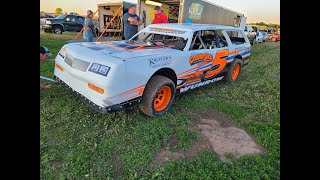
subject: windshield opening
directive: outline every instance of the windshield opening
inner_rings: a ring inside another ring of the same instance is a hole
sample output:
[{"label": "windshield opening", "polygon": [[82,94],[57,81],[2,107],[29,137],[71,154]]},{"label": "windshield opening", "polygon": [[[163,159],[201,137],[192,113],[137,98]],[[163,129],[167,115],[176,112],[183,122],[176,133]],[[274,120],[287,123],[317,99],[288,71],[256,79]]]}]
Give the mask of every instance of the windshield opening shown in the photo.
[{"label": "windshield opening", "polygon": [[62,14],[58,16],[54,19],[63,19],[67,16],[63,14]]},{"label": "windshield opening", "polygon": [[150,46],[162,46],[174,49],[180,50],[182,51],[185,47],[187,43],[188,39],[186,38],[179,37],[175,36],[166,35],[150,33],[146,33],[145,32],[146,36],[142,41],[143,42]]}]

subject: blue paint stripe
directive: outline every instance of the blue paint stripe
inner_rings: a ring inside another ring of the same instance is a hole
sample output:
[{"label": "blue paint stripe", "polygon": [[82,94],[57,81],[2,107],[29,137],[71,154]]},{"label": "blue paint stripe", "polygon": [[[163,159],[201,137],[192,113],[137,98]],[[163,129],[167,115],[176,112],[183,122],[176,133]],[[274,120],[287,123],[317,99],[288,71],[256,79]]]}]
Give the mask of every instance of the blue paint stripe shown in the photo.
[{"label": "blue paint stripe", "polygon": [[242,52],[241,56],[246,56],[244,55],[250,54],[250,51],[248,51],[243,53]]},{"label": "blue paint stripe", "polygon": [[212,65],[212,63],[211,63],[209,64],[208,64],[200,68],[199,70],[201,70],[205,68],[213,66]]},{"label": "blue paint stripe", "polygon": [[230,55],[232,56],[228,56],[226,59],[227,61],[233,59],[234,59],[235,55]]}]

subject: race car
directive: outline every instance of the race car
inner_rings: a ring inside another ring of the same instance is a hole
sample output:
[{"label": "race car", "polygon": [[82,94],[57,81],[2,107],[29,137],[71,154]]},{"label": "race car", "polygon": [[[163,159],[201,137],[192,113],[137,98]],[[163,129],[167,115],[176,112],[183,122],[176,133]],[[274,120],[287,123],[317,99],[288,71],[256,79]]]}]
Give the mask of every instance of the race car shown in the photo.
[{"label": "race car", "polygon": [[[152,117],[162,116],[170,108],[176,95],[206,85],[219,81],[224,80],[230,83],[237,81],[243,67],[249,63],[251,46],[249,40],[240,28],[219,25],[183,23],[177,24],[170,23],[166,24],[153,24],[146,27],[130,39],[125,41],[85,42],[70,43],[63,46],[56,57],[54,75],[55,79],[73,92],[98,112],[105,113],[117,111],[137,105],[146,114]],[[138,36],[138,41],[134,39]]]}]

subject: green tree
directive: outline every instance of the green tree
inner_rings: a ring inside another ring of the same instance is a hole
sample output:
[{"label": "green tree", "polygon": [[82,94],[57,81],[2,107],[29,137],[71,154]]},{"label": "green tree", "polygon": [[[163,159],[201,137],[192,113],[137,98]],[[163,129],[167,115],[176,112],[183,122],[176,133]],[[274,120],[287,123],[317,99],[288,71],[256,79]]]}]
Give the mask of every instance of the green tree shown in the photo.
[{"label": "green tree", "polygon": [[62,14],[62,8],[56,8],[55,13],[55,14],[60,15],[58,14]]}]

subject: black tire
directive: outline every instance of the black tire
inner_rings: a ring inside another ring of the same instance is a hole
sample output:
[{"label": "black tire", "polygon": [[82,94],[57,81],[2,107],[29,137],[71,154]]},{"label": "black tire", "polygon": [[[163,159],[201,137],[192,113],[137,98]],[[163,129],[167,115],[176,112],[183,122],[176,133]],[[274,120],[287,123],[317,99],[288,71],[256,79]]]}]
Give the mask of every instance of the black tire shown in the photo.
[{"label": "black tire", "polygon": [[62,34],[63,30],[61,26],[54,26],[52,32],[55,34]]},{"label": "black tire", "polygon": [[[233,83],[233,82],[237,81],[241,73],[242,66],[242,62],[241,59],[235,58],[231,64],[229,70],[226,75],[225,81],[229,83]],[[237,78],[234,78],[232,77],[234,73],[235,68],[238,63],[240,67],[238,68],[240,68],[238,73],[236,77]]]},{"label": "black tire", "polygon": [[[174,100],[176,92],[176,88],[174,82],[170,79],[166,77],[160,75],[156,75],[152,77],[151,78],[146,87],[142,96],[142,100],[140,104],[139,105],[140,110],[146,114],[152,117],[157,117],[163,115],[171,106]],[[171,95],[170,100],[166,107],[162,110],[161,111],[157,111],[154,106],[154,102],[156,98],[158,95],[159,90],[166,86],[167,86],[169,87],[171,91]]]}]

